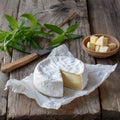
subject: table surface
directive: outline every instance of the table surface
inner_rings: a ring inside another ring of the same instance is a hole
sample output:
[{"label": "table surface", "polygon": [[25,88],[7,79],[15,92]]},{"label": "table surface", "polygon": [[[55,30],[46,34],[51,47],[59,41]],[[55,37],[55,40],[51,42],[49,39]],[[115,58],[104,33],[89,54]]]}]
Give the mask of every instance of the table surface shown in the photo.
[{"label": "table surface", "polygon": [[[113,64],[118,63],[118,66],[115,72],[111,74],[109,78],[97,89],[89,95],[78,98],[72,101],[71,103],[61,107],[59,110],[49,110],[40,108],[34,100],[30,99],[23,95],[14,93],[9,89],[8,91],[4,91],[4,86],[7,80],[11,78],[21,79],[30,74],[34,69],[36,65],[41,59],[38,59],[31,63],[14,71],[9,74],[7,74],[0,72],[0,120],[9,120],[16,119],[22,120],[22,119],[26,120],[30,119],[31,120],[62,120],[62,119],[66,120],[70,119],[79,120],[120,120],[120,63],[120,52],[113,56],[105,59],[100,59],[94,58],[85,53],[81,47],[82,38],[71,42],[67,45],[74,56],[80,59],[86,63],[95,64],[109,64],[109,65]],[[51,6],[59,4],[59,0],[4,0],[0,0],[0,29],[8,30],[8,24],[4,17],[4,14],[8,14],[14,16],[18,20],[20,19],[20,15],[24,13],[31,13],[42,23],[60,24],[62,22],[71,14],[76,10],[77,14],[74,19],[65,24],[63,27],[66,27],[74,23],[78,23],[79,27],[76,32],[77,33],[81,34],[85,37],[92,34],[98,33],[102,33],[109,34],[115,36],[120,41],[120,0],[79,0],[75,0],[77,1],[71,0],[66,0],[64,5],[67,4],[71,9],[66,9],[58,8],[62,10],[53,13]],[[25,54],[13,50],[12,57],[7,56],[4,52],[0,52],[0,65],[6,64],[11,62],[25,55]],[[42,42],[43,47],[45,44],[45,42]],[[31,51],[35,51],[31,49]]]}]

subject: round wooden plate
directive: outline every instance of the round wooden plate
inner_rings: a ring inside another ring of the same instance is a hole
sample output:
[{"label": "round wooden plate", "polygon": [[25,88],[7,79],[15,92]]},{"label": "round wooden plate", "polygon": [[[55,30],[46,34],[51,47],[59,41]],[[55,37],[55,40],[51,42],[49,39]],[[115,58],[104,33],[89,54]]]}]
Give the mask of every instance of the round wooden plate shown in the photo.
[{"label": "round wooden plate", "polygon": [[120,46],[120,42],[114,37],[110,35],[102,34],[93,34],[96,36],[101,37],[99,36],[104,36],[108,38],[110,42],[114,42],[117,46],[115,49],[106,53],[104,53],[96,52],[86,47],[88,41],[89,43],[90,39],[90,36],[86,37],[82,42],[82,47],[84,50],[86,52],[90,55],[97,58],[104,58],[109,57],[115,54],[119,51]]}]

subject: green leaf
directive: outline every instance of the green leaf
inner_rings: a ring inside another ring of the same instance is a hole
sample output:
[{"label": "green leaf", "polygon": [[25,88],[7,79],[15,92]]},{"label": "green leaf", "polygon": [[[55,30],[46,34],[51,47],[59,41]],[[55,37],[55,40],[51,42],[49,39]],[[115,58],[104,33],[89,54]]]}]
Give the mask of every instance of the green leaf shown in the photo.
[{"label": "green leaf", "polygon": [[37,22],[37,26],[40,28],[44,27],[41,25],[43,24],[41,24]]},{"label": "green leaf", "polygon": [[0,42],[3,42],[7,34],[7,32],[4,32],[0,34]]},{"label": "green leaf", "polygon": [[9,47],[16,49],[18,51],[29,54],[29,52],[26,52],[23,46],[16,44],[13,45]]},{"label": "green leaf", "polygon": [[58,44],[61,44],[64,40],[64,35],[63,34],[59,36],[50,42],[49,43],[50,46]]},{"label": "green leaf", "polygon": [[22,27],[26,24],[27,20],[25,17],[24,19],[22,19],[19,25],[19,27]]},{"label": "green leaf", "polygon": [[78,39],[84,36],[77,34],[67,34],[66,37],[67,35],[68,39]]},{"label": "green leaf", "polygon": [[12,28],[12,29],[16,29],[18,27],[18,23],[12,16],[6,15],[5,16],[9,23]]},{"label": "green leaf", "polygon": [[23,17],[27,18],[31,23],[33,27],[34,25],[34,28],[37,24],[37,21],[33,15],[31,14],[22,14],[22,18]]},{"label": "green leaf", "polygon": [[65,32],[59,27],[55,25],[48,24],[44,24],[45,27],[53,31],[54,32],[59,33],[57,34],[61,34]]},{"label": "green leaf", "polygon": [[44,37],[44,38],[53,36],[53,35],[48,33],[39,31],[40,32],[35,32],[35,35],[33,36],[43,37]]},{"label": "green leaf", "polygon": [[39,44],[35,42],[35,40],[30,39],[29,42],[32,47],[36,49],[41,49],[41,48]]},{"label": "green leaf", "polygon": [[78,28],[78,24],[74,24],[68,27],[66,32],[68,33],[73,32]]}]

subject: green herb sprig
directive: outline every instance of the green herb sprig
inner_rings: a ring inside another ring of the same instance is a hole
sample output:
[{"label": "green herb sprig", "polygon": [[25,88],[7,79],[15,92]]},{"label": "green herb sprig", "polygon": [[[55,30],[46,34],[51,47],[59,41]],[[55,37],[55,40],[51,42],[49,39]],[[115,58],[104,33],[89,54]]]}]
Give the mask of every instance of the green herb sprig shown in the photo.
[{"label": "green herb sprig", "polygon": [[[73,34],[73,32],[77,29],[78,25],[76,24],[74,24],[68,27],[65,31],[61,28],[56,25],[49,24],[45,24],[43,25],[37,21],[35,17],[31,14],[25,14],[21,15],[22,19],[19,23],[15,18],[11,17],[13,16],[5,15],[5,17],[9,23],[9,27],[10,29],[11,30],[7,31],[0,30],[0,50],[9,53],[9,49],[15,49],[21,52],[26,52],[25,48],[29,46],[33,47],[35,49],[42,49],[42,48],[35,39],[35,37],[38,37],[42,39],[42,38],[46,38],[51,40],[48,44],[50,46],[57,46],[61,44],[66,40],[69,40],[81,38],[82,36],[78,34]],[[52,39],[57,33],[57,37],[52,40]],[[49,30],[53,33],[51,35],[50,32],[47,30]],[[30,22],[30,24],[27,23]]]}]

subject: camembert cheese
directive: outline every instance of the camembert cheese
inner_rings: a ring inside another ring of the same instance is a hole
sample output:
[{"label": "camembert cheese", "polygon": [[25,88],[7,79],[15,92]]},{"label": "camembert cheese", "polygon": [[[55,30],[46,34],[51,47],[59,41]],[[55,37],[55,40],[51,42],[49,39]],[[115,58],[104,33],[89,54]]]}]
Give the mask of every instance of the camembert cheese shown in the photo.
[{"label": "camembert cheese", "polygon": [[38,64],[35,69],[34,74],[34,85],[38,91],[48,96],[55,97],[62,97],[64,93],[64,86],[68,87],[72,89],[83,90],[86,85],[88,80],[87,76],[87,72],[85,66],[83,62],[73,57],[61,56],[52,56],[51,58],[49,57]]}]

